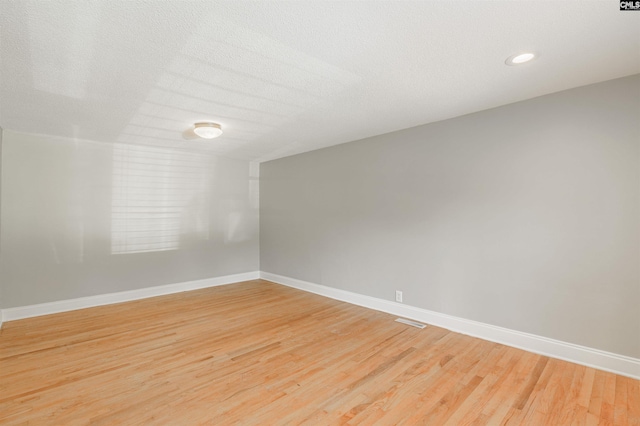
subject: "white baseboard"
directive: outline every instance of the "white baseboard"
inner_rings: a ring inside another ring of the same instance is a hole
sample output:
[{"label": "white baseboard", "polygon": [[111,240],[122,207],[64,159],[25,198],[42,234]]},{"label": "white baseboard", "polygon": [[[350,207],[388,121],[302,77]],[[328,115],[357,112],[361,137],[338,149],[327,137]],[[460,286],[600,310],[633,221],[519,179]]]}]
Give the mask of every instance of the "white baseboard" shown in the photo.
[{"label": "white baseboard", "polygon": [[259,271],[250,272],[179,283],[144,288],[133,290],[51,302],[47,303],[4,309],[0,310],[0,325],[5,321],[9,321],[57,313],[117,303],[176,293],[181,292],[217,286],[258,279],[260,275]]},{"label": "white baseboard", "polygon": [[360,294],[316,284],[271,273],[256,271],[206,279],[93,296],[20,307],[8,308],[0,310],[0,328],[3,322],[135,300],[251,280],[261,278],[280,284],[339,300],[357,305],[444,328],[460,333],[503,344],[528,351],[630,377],[640,380],[640,359],[617,354],[531,334],[453,316]]},{"label": "white baseboard", "polygon": [[630,377],[636,379],[640,379],[640,359],[630,357],[522,332],[440,313],[338,289],[266,272],[260,272],[260,278],[273,282],[346,302],[395,315],[415,320],[486,340],[499,343],[547,356]]}]

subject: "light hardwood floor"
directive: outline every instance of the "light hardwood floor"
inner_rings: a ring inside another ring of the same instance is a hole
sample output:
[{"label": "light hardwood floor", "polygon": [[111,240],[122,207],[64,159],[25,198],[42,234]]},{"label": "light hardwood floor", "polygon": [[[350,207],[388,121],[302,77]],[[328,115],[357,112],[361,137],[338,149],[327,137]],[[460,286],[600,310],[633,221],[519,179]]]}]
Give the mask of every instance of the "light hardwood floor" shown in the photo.
[{"label": "light hardwood floor", "polygon": [[179,294],[5,323],[0,333],[0,425],[66,425],[101,424],[118,425],[236,425],[324,425],[341,424],[364,425],[450,425],[501,424],[552,425],[640,425],[640,381],[477,339],[430,326],[422,330],[395,322],[393,316],[258,280]]}]

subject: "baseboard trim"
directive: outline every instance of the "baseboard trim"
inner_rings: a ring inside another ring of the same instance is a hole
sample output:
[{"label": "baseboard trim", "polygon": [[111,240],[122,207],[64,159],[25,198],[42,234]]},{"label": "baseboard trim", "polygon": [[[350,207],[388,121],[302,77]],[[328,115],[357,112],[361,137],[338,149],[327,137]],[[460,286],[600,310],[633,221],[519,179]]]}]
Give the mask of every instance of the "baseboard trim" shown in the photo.
[{"label": "baseboard trim", "polygon": [[271,273],[255,271],[250,272],[179,283],[106,294],[5,309],[0,310],[0,328],[4,322],[129,301],[252,280],[260,278],[280,284],[372,309],[411,319],[444,328],[460,333],[551,357],[626,376],[640,380],[640,359],[617,354],[505,328],[470,320],[343,290],[321,285]]},{"label": "baseboard trim", "polygon": [[243,273],[186,282],[150,287],[127,291],[91,296],[26,306],[10,308],[0,310],[0,323],[15,320],[87,308],[148,298],[158,296],[205,288],[258,279],[261,274],[257,271]]},{"label": "baseboard trim", "polygon": [[640,379],[640,359],[630,357],[561,341],[466,319],[356,293],[329,287],[267,272],[260,272],[260,278],[276,283],[361,306],[426,323],[448,329],[452,331],[555,358],[622,375],[636,379]]}]

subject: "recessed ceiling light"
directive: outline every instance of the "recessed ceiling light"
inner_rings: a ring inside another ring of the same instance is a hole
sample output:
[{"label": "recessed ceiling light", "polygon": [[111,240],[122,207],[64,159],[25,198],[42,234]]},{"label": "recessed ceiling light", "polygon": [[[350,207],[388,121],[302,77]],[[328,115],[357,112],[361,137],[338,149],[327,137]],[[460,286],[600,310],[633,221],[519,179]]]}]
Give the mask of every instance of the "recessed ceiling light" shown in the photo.
[{"label": "recessed ceiling light", "polygon": [[194,133],[201,138],[210,139],[216,138],[222,134],[221,125],[216,123],[206,122],[201,122],[199,123],[195,123],[194,128]]},{"label": "recessed ceiling light", "polygon": [[536,54],[528,52],[524,53],[520,53],[515,55],[513,55],[506,59],[505,63],[508,65],[517,65],[522,64],[528,62],[532,60],[536,57]]}]

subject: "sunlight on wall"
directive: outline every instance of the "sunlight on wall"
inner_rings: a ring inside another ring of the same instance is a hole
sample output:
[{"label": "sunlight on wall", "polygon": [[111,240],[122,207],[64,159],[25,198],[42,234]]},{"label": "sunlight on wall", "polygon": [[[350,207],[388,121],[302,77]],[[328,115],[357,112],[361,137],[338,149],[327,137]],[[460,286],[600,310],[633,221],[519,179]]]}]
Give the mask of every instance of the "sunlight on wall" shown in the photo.
[{"label": "sunlight on wall", "polygon": [[183,238],[209,240],[209,202],[211,166],[208,156],[151,147],[123,145],[117,144],[114,150],[114,164],[111,233],[111,254],[118,254],[173,250],[179,249]]}]

